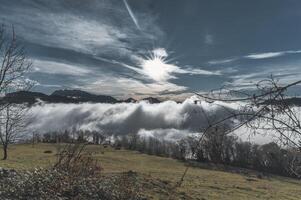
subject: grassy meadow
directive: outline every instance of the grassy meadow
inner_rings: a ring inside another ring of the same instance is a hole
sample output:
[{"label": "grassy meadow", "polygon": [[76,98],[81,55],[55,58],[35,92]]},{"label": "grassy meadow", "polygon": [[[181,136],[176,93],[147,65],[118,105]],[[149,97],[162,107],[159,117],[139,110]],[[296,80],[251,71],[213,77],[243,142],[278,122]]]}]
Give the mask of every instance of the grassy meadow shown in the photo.
[{"label": "grassy meadow", "polygon": [[[166,199],[167,195],[171,199],[223,199],[227,200],[244,199],[283,199],[298,200],[301,196],[301,182],[297,180],[278,176],[258,177],[255,172],[243,173],[235,173],[218,170],[214,170],[197,167],[190,167],[181,187],[177,188],[177,192],[171,195],[166,193],[163,188],[157,187],[147,189],[149,196],[155,199]],[[149,179],[157,180],[166,184],[172,187],[180,180],[182,175],[186,168],[185,163],[172,159],[142,154],[134,151],[120,150],[115,150],[111,148],[104,148],[100,145],[88,145],[86,151],[90,151],[94,157],[98,159],[103,168],[103,174],[107,176],[111,174],[132,171],[136,172],[140,175]],[[0,160],[0,167],[7,168],[12,168],[18,170],[31,170],[38,167],[48,168],[56,161],[56,153],[59,146],[54,144],[36,144],[33,146],[30,144],[23,145],[13,145],[9,147],[9,156],[7,161]],[[53,153],[45,153],[45,151],[50,151]],[[1,151],[0,156],[3,156]]]}]

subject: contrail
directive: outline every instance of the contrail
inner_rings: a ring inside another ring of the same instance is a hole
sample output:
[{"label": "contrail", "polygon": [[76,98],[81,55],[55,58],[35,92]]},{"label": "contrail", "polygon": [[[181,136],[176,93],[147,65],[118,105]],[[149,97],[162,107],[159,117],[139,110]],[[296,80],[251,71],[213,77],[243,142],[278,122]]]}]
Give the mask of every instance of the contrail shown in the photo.
[{"label": "contrail", "polygon": [[124,3],[130,16],[138,29],[141,30],[141,29],[135,16],[127,2],[127,0],[123,0]]}]

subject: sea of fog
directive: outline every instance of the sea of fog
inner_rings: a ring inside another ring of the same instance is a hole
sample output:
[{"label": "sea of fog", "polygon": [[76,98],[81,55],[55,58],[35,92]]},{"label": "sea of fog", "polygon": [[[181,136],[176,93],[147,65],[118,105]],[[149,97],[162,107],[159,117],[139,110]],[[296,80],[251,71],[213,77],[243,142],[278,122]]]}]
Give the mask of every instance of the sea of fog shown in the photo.
[{"label": "sea of fog", "polygon": [[[208,123],[213,123],[230,115],[238,109],[241,105],[234,103],[228,103],[218,102],[210,103],[199,100],[196,96],[192,96],[181,103],[177,103],[173,101],[167,101],[157,104],[149,104],[148,102],[108,104],[98,103],[66,104],[49,104],[43,103],[32,106],[27,117],[32,121],[27,130],[34,131],[41,134],[48,132],[70,130],[80,130],[97,131],[104,134],[111,135],[122,135],[126,134],[137,133],[142,136],[153,137],[168,140],[178,140],[190,135],[195,135],[208,126]],[[271,137],[252,136],[252,134],[243,129],[235,133],[244,140],[253,139],[260,143],[270,141]],[[225,123],[235,123],[230,120]]]}]

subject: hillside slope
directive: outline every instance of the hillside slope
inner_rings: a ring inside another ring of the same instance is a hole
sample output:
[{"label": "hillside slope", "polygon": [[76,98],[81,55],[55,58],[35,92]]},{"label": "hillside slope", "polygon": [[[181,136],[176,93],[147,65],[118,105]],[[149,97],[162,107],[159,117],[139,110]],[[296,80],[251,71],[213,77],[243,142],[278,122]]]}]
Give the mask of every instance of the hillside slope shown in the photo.
[{"label": "hillside slope", "polygon": [[[205,168],[193,167],[189,169],[181,187],[177,188],[175,192],[170,192],[185,170],[185,164],[179,161],[172,159],[146,155],[134,151],[116,150],[108,148],[105,149],[101,146],[90,145],[87,149],[102,163],[104,175],[109,176],[112,174],[131,171],[137,172],[139,177],[144,177],[143,180],[156,183],[153,188],[145,188],[145,192],[154,199],[167,199],[167,196],[174,195],[170,199],[232,199],[230,200],[241,199],[300,199],[301,193],[301,182],[293,179],[276,176],[258,176],[258,172],[246,171],[242,173],[232,173],[223,171],[206,169]],[[55,161],[56,146],[51,144],[38,144],[33,147],[30,145],[15,145],[10,147],[9,152],[9,159],[6,161],[0,161],[0,167],[8,168],[12,168],[20,170],[25,169],[32,169],[39,166],[45,168]],[[45,154],[44,150],[51,150],[52,154]],[[164,183],[167,187],[160,187]]]}]

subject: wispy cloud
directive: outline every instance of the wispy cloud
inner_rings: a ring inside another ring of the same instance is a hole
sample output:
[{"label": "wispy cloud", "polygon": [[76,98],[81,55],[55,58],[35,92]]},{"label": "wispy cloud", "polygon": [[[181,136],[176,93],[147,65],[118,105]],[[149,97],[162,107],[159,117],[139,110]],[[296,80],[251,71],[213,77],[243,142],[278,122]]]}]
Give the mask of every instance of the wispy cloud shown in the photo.
[{"label": "wispy cloud", "polygon": [[286,51],[270,52],[257,53],[253,53],[248,55],[243,56],[239,56],[231,58],[222,59],[218,60],[214,60],[208,61],[208,64],[215,65],[222,64],[226,64],[241,60],[246,59],[250,59],[255,60],[272,58],[279,57],[291,54],[297,54],[301,53],[301,50],[290,50]]},{"label": "wispy cloud", "polygon": [[[147,41],[154,42],[157,36],[164,34],[151,18],[153,18],[147,13],[143,13],[145,17],[141,19],[140,23],[145,27],[152,27],[152,29],[143,30],[143,32],[134,30],[131,25],[133,24],[132,19],[134,19],[136,26],[140,27],[132,11],[125,0],[126,6],[120,0],[104,1],[91,1],[83,3],[77,1],[76,3],[57,0],[54,0],[46,4],[41,1],[36,1],[30,0],[21,2],[14,0],[2,4],[0,10],[0,16],[7,24],[14,24],[18,35],[30,42],[46,46],[56,47],[94,55],[107,55],[113,52],[119,56],[128,56],[133,54],[132,47],[137,45],[141,42],[146,43]],[[130,18],[128,16],[130,10]],[[74,9],[67,9],[70,7]]]},{"label": "wispy cloud", "polygon": [[254,59],[261,59],[270,58],[277,57],[281,56],[285,54],[285,52],[269,52],[265,53],[252,54],[245,56],[245,58]]},{"label": "wispy cloud", "polygon": [[36,72],[51,74],[60,74],[64,75],[81,76],[92,74],[92,71],[82,66],[77,66],[73,64],[69,64],[61,62],[45,60],[35,59],[33,62],[34,68],[33,66],[33,71]]},{"label": "wispy cloud", "polygon": [[245,58],[254,59],[262,59],[278,57],[283,56],[287,54],[294,54],[301,53],[301,50],[289,50],[291,51],[286,51],[272,52],[256,53],[245,56],[244,56]]},{"label": "wispy cloud", "polygon": [[268,78],[272,75],[275,80],[279,80],[280,85],[281,84],[289,84],[295,81],[301,80],[301,76],[300,67],[296,64],[287,65],[289,64],[285,65],[273,65],[272,69],[271,67],[272,66],[264,68],[259,71],[258,70],[252,73],[246,73],[248,74],[243,73],[230,76],[231,79],[232,80],[224,84],[229,88],[242,89],[254,89],[256,88],[256,84],[260,81]]},{"label": "wispy cloud", "polygon": [[224,64],[233,62],[239,59],[237,58],[230,58],[228,59],[214,60],[209,61],[208,63],[213,65],[220,64]]},{"label": "wispy cloud", "polygon": [[250,73],[248,74],[244,74],[234,75],[229,78],[233,79],[229,82],[226,82],[225,85],[229,88],[234,88],[239,90],[244,89],[255,89],[256,87],[256,83],[262,79],[263,77],[266,78],[268,78],[263,76],[268,76],[268,74],[262,73]]},{"label": "wispy cloud", "polygon": [[217,75],[222,75],[222,72],[220,71],[213,71],[212,69],[212,71],[201,69],[199,69],[195,67],[191,68],[193,67],[190,67],[183,69],[183,73],[185,74],[189,74],[194,75],[192,74],[199,75],[214,75],[219,76]]},{"label": "wispy cloud", "polygon": [[[36,19],[29,18],[31,20],[27,22],[24,21],[29,20],[28,16],[25,15],[21,16],[23,22],[27,27],[16,26],[18,33],[28,41],[35,43],[57,48],[57,47],[90,54],[94,54],[103,53],[113,47],[118,51],[125,50],[123,44],[118,40],[126,37],[126,33],[121,33],[118,29],[106,24],[100,23],[94,20],[88,20],[81,17],[69,14],[59,15],[48,13],[40,13]],[[56,33],[54,34],[49,34],[50,30]],[[40,23],[40,27],[36,25]],[[28,29],[32,30],[34,31],[28,31]]]},{"label": "wispy cloud", "polygon": [[140,96],[155,96],[162,95],[168,93],[168,94],[182,92],[187,91],[187,87],[177,85],[172,83],[166,82],[146,82],[138,79],[114,76],[106,75],[108,76],[99,76],[94,82],[88,79],[79,86],[73,86],[75,87],[95,93],[99,93],[121,97],[125,98],[129,96],[135,97]]}]

